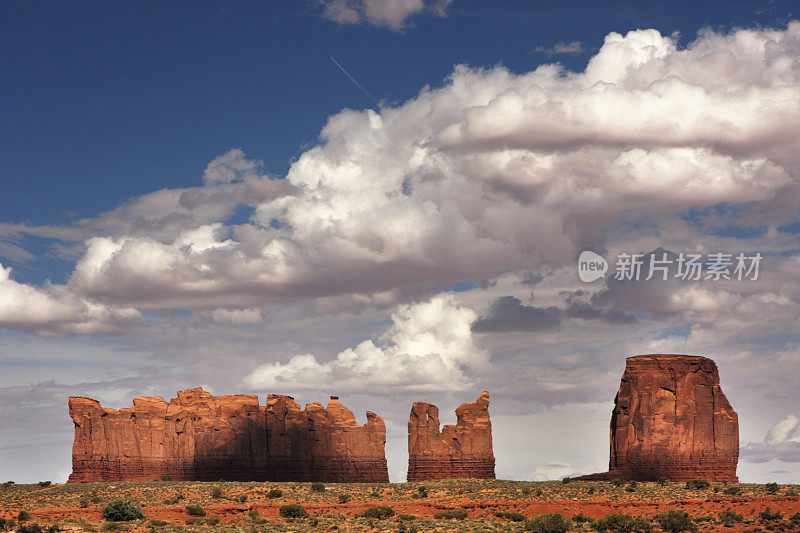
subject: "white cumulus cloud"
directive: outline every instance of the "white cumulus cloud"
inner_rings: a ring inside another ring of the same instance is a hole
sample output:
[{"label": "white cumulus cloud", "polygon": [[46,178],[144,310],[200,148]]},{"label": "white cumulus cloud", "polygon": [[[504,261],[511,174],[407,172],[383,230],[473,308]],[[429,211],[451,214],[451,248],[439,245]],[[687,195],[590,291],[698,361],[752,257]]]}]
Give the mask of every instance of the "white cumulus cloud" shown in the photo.
[{"label": "white cumulus cloud", "polygon": [[489,362],[486,353],[473,342],[470,325],[477,317],[475,312],[458,304],[452,294],[444,293],[422,303],[401,306],[391,317],[393,325],[375,342],[366,339],[355,347],[340,352],[334,360],[321,363],[311,354],[296,355],[285,363],[275,362],[262,365],[251,372],[244,380],[248,387],[267,390],[314,389],[324,386],[334,386],[339,390],[361,390],[384,391],[388,390],[435,391],[444,387],[454,390],[464,389],[472,385],[470,371],[485,369]]}]

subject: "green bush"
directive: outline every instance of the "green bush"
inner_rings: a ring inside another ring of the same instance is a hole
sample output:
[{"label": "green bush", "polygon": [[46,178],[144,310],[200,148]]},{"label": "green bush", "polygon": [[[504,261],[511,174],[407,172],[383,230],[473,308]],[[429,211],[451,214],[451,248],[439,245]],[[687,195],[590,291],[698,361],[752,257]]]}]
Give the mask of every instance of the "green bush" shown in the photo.
[{"label": "green bush", "polygon": [[615,486],[620,487],[626,484],[627,482],[624,478],[620,477],[618,477],[613,479],[612,478],[611,483]]},{"label": "green bush", "polygon": [[169,522],[162,520],[156,519],[152,519],[154,520],[150,520],[148,525],[151,527],[162,527],[166,526],[170,523]]},{"label": "green bush", "polygon": [[17,516],[17,520],[21,522],[24,521],[28,520],[32,517],[31,516],[29,512],[25,510],[21,510],[18,514]]},{"label": "green bush", "polygon": [[723,493],[726,495],[738,495],[742,492],[742,488],[740,486],[736,485],[732,485],[724,489]]},{"label": "green bush", "polygon": [[192,504],[185,507],[187,514],[191,516],[195,516],[202,517],[206,516],[206,512],[200,505]]},{"label": "green bush", "polygon": [[798,512],[788,518],[790,521],[795,524],[800,524],[800,512]]},{"label": "green bush", "polygon": [[571,478],[567,476],[562,479],[562,483],[565,484],[567,484],[571,482],[572,480]]},{"label": "green bush", "polygon": [[722,512],[718,515],[718,518],[721,523],[727,527],[730,527],[734,524],[742,522],[744,519],[743,515],[739,514],[732,510],[729,509]]},{"label": "green bush", "polygon": [[434,514],[434,519],[455,519],[462,520],[467,518],[468,514],[466,510],[462,508],[456,508],[438,512]]},{"label": "green bush", "polygon": [[338,503],[343,504],[348,502],[351,500],[351,496],[348,494],[340,494],[338,497]]},{"label": "green bush", "polygon": [[417,518],[415,515],[403,513],[398,515],[398,518],[403,521],[412,521],[416,519]]},{"label": "green bush", "polygon": [[243,494],[238,497],[238,501],[241,503],[246,503],[248,499],[248,496],[245,494]]},{"label": "green bush", "polygon": [[160,477],[161,481],[172,481],[172,476],[168,475],[163,475]]},{"label": "green bush", "polygon": [[211,497],[215,499],[219,499],[223,498],[223,492],[221,488],[219,487],[213,487],[211,491]]},{"label": "green bush", "polygon": [[680,533],[684,531],[697,531],[697,527],[691,519],[686,511],[674,509],[660,514],[656,515],[655,519],[659,525],[665,532],[672,533]]},{"label": "green bush", "polygon": [[212,517],[207,517],[205,520],[205,524],[211,526],[215,526],[219,524],[220,520],[218,516],[210,516]]},{"label": "green bush", "polygon": [[29,524],[25,524],[20,526],[17,530],[18,533],[43,533],[42,527],[35,523],[31,523]]},{"label": "green bush", "polygon": [[52,483],[51,481],[40,481],[39,480],[38,485],[43,488],[50,487]]},{"label": "green bush", "polygon": [[273,488],[267,493],[267,497],[270,498],[279,498],[283,496],[283,494],[282,490],[277,488]]},{"label": "green bush", "polygon": [[130,502],[120,499],[116,499],[106,505],[103,511],[103,518],[108,521],[115,522],[120,522],[141,519],[145,517],[141,509]]},{"label": "green bush", "polygon": [[777,511],[773,511],[768,507],[758,515],[762,520],[769,521],[780,520],[783,516],[781,512]]},{"label": "green bush", "polygon": [[309,516],[306,510],[299,504],[293,503],[295,504],[290,504],[284,505],[279,508],[279,516],[286,518],[306,518]]},{"label": "green bush", "polygon": [[6,531],[10,529],[13,529],[16,524],[14,520],[1,517],[0,518],[0,531]]},{"label": "green bush", "polygon": [[571,527],[571,521],[559,513],[550,513],[533,517],[525,522],[525,529],[536,533],[566,533]]},{"label": "green bush", "polygon": [[766,483],[765,486],[766,491],[770,494],[774,494],[778,492],[780,488],[778,484],[774,482],[770,482],[772,483]]},{"label": "green bush", "polygon": [[394,512],[393,508],[385,506],[372,506],[360,513],[359,516],[364,518],[383,519],[393,516],[395,512]]},{"label": "green bush", "polygon": [[710,488],[710,482],[706,480],[702,479],[694,479],[686,482],[686,490],[702,490]]},{"label": "green bush", "polygon": [[578,523],[583,523],[590,522],[593,520],[589,516],[582,513],[578,513],[573,515],[572,520],[573,522]]},{"label": "green bush", "polygon": [[315,482],[311,484],[310,489],[311,492],[325,492],[326,488],[324,484],[320,482]]},{"label": "green bush", "polygon": [[525,520],[525,516],[523,514],[515,512],[504,512],[495,512],[495,516],[499,518],[504,518],[514,522],[521,522]]},{"label": "green bush", "polygon": [[664,486],[668,484],[669,482],[669,480],[665,477],[659,477],[656,481],[656,483],[662,486]]},{"label": "green bush", "polygon": [[635,532],[642,533],[649,533],[652,529],[652,525],[649,520],[642,518],[635,518],[627,514],[615,513],[611,513],[600,519],[596,520],[591,523],[591,528],[596,531],[601,532],[610,531],[620,533],[631,533]]},{"label": "green bush", "polygon": [[639,484],[635,481],[631,481],[627,484],[626,488],[626,492],[636,492],[638,485]]}]

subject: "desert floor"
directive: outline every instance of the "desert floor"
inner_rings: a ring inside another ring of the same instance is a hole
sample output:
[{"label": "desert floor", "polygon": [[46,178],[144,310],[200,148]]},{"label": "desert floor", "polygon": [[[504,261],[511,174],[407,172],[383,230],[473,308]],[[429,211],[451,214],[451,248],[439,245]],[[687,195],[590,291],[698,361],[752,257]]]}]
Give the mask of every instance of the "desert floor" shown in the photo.
[{"label": "desert floor", "polygon": [[[570,519],[572,531],[593,531],[599,527],[591,521],[615,512],[645,518],[638,526],[661,531],[654,515],[673,509],[687,511],[699,531],[729,532],[800,531],[800,486],[711,483],[707,489],[688,489],[685,483],[538,482],[491,480],[450,480],[410,483],[384,484],[326,484],[323,491],[312,490],[310,483],[181,482],[163,481],[62,484],[47,486],[0,483],[0,518],[17,520],[22,510],[31,516],[22,522],[5,524],[8,529],[36,523],[45,531],[151,531],[159,533],[200,531],[204,533],[244,531],[250,533],[277,531],[525,531],[526,523],[520,516],[502,517],[495,513],[520,513],[526,519],[546,513],[559,513]],[[121,498],[140,506],[146,518],[128,522],[103,521],[103,508],[112,500]],[[281,518],[280,506],[298,502],[308,512],[309,518]],[[382,519],[357,516],[372,506],[391,507],[394,516]],[[436,514],[449,509],[465,509],[467,518],[455,519],[434,518]],[[186,506],[201,506],[206,515],[202,517],[190,516]],[[730,510],[727,521],[720,520],[720,514]],[[277,488],[283,493],[279,498],[269,492]],[[652,526],[641,526],[652,520]],[[34,533],[36,528],[22,530]]]}]

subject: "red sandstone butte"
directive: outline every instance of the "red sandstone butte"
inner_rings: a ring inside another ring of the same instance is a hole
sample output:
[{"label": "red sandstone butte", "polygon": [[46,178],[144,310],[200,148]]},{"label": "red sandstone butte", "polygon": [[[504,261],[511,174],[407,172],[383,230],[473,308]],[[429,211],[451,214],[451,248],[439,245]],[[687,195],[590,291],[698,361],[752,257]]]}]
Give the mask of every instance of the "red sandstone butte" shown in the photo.
[{"label": "red sandstone butte", "polygon": [[610,426],[610,459],[609,472],[585,476],[576,479],[596,480],[620,477],[637,480],[654,480],[662,477],[675,481],[702,479],[713,481],[738,481],[736,474],[739,450],[738,437],[738,416],[721,390],[717,366],[713,360],[699,356],[654,354],[629,357],[616,398]]},{"label": "red sandstone butte", "polygon": [[132,407],[118,410],[102,407],[98,401],[83,397],[70,397],[69,412],[75,426],[75,438],[73,446],[73,469],[69,482],[135,480],[152,480],[168,475],[174,480],[193,480],[369,482],[388,482],[388,471],[384,452],[385,428],[383,419],[367,411],[367,422],[362,426],[357,423],[353,414],[333,396],[327,408],[316,402],[308,404],[303,411],[290,396],[269,395],[266,406],[260,406],[256,395],[232,395],[215,397],[201,388],[178,391],[178,397],[167,401],[160,397],[136,397]]},{"label": "red sandstone butte", "polygon": [[408,424],[408,437],[409,463],[407,481],[415,481],[437,479],[464,478],[495,479],[494,469],[495,463],[492,448],[491,424],[488,411],[489,401],[489,392],[483,391],[475,402],[464,403],[456,409],[457,425],[446,425],[439,431],[438,407],[424,402],[414,402]]}]

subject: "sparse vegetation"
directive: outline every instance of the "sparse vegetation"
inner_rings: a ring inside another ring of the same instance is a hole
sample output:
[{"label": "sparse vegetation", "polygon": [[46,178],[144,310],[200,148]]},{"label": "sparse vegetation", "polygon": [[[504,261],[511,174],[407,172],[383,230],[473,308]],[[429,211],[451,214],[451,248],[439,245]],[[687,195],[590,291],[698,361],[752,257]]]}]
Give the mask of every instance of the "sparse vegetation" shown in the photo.
[{"label": "sparse vegetation", "polygon": [[17,517],[17,521],[22,522],[28,520],[32,517],[31,516],[29,512],[25,510],[21,510],[18,514]]},{"label": "sparse vegetation", "polygon": [[775,482],[765,483],[765,488],[768,494],[776,494],[780,489],[779,485]]},{"label": "sparse vegetation", "polygon": [[684,531],[689,531],[693,532],[697,531],[697,527],[687,512],[677,509],[673,509],[655,516],[656,521],[665,532],[672,533],[680,533]]},{"label": "sparse vegetation", "polygon": [[772,511],[770,507],[768,507],[759,514],[759,518],[765,521],[773,521],[782,519],[783,516],[781,512],[777,511]]},{"label": "sparse vegetation", "polygon": [[363,511],[359,516],[366,518],[383,519],[388,518],[394,515],[395,513],[393,508],[385,506],[373,506]]},{"label": "sparse vegetation", "polygon": [[310,489],[311,492],[325,492],[326,488],[324,484],[320,482],[315,482],[311,484]]},{"label": "sparse vegetation", "polygon": [[729,527],[733,526],[735,524],[740,523],[744,520],[744,516],[730,509],[727,509],[719,514],[718,519],[724,526]]},{"label": "sparse vegetation", "polygon": [[566,533],[572,526],[571,521],[559,513],[550,513],[533,517],[525,522],[525,530],[537,533]]},{"label": "sparse vegetation", "polygon": [[706,480],[702,479],[694,479],[686,482],[686,490],[704,490],[710,488],[710,482]]},{"label": "sparse vegetation", "polygon": [[290,504],[284,505],[279,508],[279,516],[286,518],[306,518],[309,516],[305,508],[302,505],[294,503],[296,504]]},{"label": "sparse vegetation", "polygon": [[211,491],[211,497],[215,499],[219,499],[223,498],[224,494],[222,489],[219,487],[213,487]]},{"label": "sparse vegetation", "polygon": [[624,478],[620,477],[618,477],[611,480],[612,485],[619,487],[624,486],[627,482]]},{"label": "sparse vegetation", "polygon": [[185,509],[188,515],[193,516],[202,517],[206,516],[206,512],[200,505],[192,504],[185,507]]},{"label": "sparse vegetation", "polygon": [[591,528],[596,531],[600,532],[635,533],[633,532],[646,533],[652,532],[652,524],[649,520],[642,518],[635,518],[630,515],[621,513],[611,513],[602,518],[591,522]]},{"label": "sparse vegetation", "polygon": [[281,489],[273,488],[267,493],[267,497],[270,498],[280,498],[283,496],[283,492]]},{"label": "sparse vegetation", "polygon": [[495,512],[495,516],[499,518],[503,518],[513,522],[521,522],[525,520],[525,516],[523,514],[516,512]]},{"label": "sparse vegetation", "polygon": [[141,508],[128,501],[121,499],[115,499],[103,508],[103,518],[108,521],[115,522],[121,522],[135,520],[145,518]]},{"label": "sparse vegetation", "polygon": [[452,520],[450,519],[462,520],[466,519],[468,515],[466,509],[460,508],[456,508],[438,512],[434,514],[434,519]]}]

